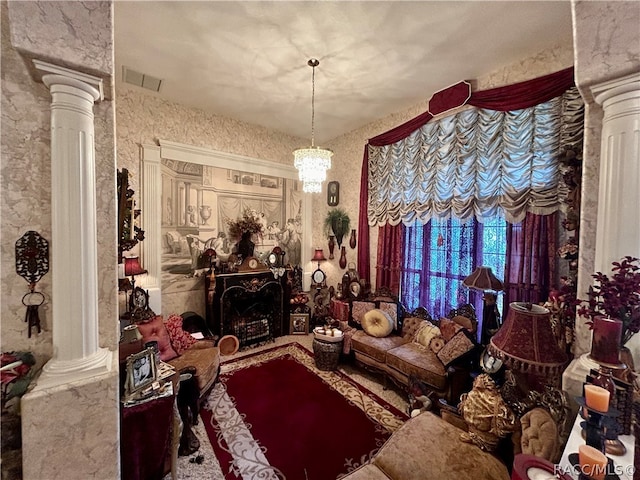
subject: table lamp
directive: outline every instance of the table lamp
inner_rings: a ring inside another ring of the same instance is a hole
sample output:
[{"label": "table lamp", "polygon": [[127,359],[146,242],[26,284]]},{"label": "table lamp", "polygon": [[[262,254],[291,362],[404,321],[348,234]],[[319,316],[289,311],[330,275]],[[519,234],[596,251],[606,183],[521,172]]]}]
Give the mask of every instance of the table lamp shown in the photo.
[{"label": "table lamp", "polygon": [[142,268],[139,262],[139,257],[135,256],[136,257],[124,257],[124,270],[125,276],[131,276],[131,282],[132,286],[131,289],[134,290],[135,288],[135,276],[147,273],[147,271]]},{"label": "table lamp", "polygon": [[490,267],[479,266],[468,276],[463,281],[463,285],[469,288],[483,292],[483,309],[481,335],[481,342],[484,346],[488,343],[490,338],[500,326],[499,317],[499,313],[495,304],[495,296],[494,292],[502,291],[504,287],[502,282],[495,277]]},{"label": "table lamp", "polygon": [[550,318],[550,312],[547,308],[533,304],[521,302],[512,302],[509,306],[508,314],[505,321],[496,334],[490,339],[489,350],[492,354],[502,360],[505,366],[516,372],[528,375],[535,383],[531,387],[540,391],[547,382],[559,388],[561,375],[567,361],[566,353],[557,345],[552,328]]},{"label": "table lamp", "polygon": [[316,270],[312,274],[311,278],[315,287],[319,289],[325,286],[326,275],[320,268],[320,263],[326,260],[322,248],[316,248],[314,255],[311,261],[317,262],[318,265]]}]

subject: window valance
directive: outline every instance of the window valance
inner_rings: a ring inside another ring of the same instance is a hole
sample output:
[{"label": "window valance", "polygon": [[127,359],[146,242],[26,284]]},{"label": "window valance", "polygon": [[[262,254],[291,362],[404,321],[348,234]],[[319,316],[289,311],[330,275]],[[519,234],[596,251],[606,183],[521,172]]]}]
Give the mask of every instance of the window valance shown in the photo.
[{"label": "window valance", "polygon": [[566,186],[560,181],[563,174],[559,160],[561,148],[582,143],[583,115],[583,102],[575,86],[557,97],[534,106],[512,111],[500,111],[474,107],[444,118],[426,123],[403,139],[383,146],[368,145],[368,222],[369,226],[401,223],[410,224],[417,220],[425,224],[433,217],[445,218],[450,217],[466,220],[474,216],[479,222],[498,215],[513,223],[521,221],[527,213],[548,214],[560,209],[566,194]]}]

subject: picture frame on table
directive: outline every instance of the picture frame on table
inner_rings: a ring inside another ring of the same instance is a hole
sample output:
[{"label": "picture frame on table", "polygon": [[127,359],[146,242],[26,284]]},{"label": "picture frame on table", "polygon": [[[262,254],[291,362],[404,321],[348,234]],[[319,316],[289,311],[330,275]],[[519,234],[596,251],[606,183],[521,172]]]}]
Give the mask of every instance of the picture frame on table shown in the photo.
[{"label": "picture frame on table", "polygon": [[307,313],[295,313],[290,315],[290,334],[295,335],[308,335],[309,331],[309,323],[310,315]]},{"label": "picture frame on table", "polygon": [[127,356],[126,365],[125,397],[129,398],[139,396],[146,388],[153,385],[157,380],[157,370],[155,353],[153,348],[147,348],[141,352]]}]

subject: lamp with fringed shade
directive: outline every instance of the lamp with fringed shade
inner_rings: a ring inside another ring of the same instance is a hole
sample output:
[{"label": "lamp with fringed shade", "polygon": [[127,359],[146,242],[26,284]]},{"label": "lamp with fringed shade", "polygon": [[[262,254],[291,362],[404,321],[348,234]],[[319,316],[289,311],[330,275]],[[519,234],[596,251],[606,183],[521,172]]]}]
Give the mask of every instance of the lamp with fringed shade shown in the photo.
[{"label": "lamp with fringed shade", "polygon": [[494,275],[490,267],[479,266],[468,276],[463,281],[463,285],[476,290],[487,291],[502,291],[504,287],[502,282],[497,278]]},{"label": "lamp with fringed shade", "polygon": [[539,305],[521,302],[512,302],[509,306],[509,312],[502,326],[490,340],[489,349],[492,354],[502,360],[506,367],[521,373],[534,375],[538,378],[542,377],[552,381],[558,382],[567,360],[566,353],[560,349],[553,333],[549,310]]},{"label": "lamp with fringed shade", "polygon": [[140,264],[139,257],[124,257],[124,270],[125,276],[131,276],[132,291],[135,287],[135,276],[147,273],[147,270],[144,270]]}]

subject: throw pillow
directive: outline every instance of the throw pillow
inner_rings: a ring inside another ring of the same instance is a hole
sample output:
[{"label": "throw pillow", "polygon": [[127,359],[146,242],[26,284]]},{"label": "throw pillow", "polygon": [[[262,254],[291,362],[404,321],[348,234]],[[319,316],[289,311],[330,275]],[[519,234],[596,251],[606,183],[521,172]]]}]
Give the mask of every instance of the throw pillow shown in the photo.
[{"label": "throw pillow", "polygon": [[474,330],[474,326],[472,320],[469,318],[462,315],[458,315],[452,318],[452,320],[456,323],[465,328],[471,332]]},{"label": "throw pillow", "polygon": [[378,309],[372,309],[365,313],[361,323],[364,330],[368,335],[375,337],[386,337],[393,331],[393,324],[391,319],[387,313]]},{"label": "throw pillow", "polygon": [[444,317],[440,319],[439,326],[442,335],[446,342],[449,342],[460,329],[464,328],[452,320]]},{"label": "throw pillow", "polygon": [[398,303],[380,302],[379,309],[385,311],[390,317],[393,323],[394,330],[396,330],[398,326],[397,318],[398,316]]},{"label": "throw pillow", "polygon": [[156,315],[151,321],[144,323],[139,323],[138,328],[142,337],[143,343],[151,341],[157,341],[161,361],[166,362],[178,356],[171,344],[169,335],[163,321],[162,316]]},{"label": "throw pillow", "polygon": [[425,320],[422,324],[420,328],[417,332],[414,341],[426,347],[429,347],[431,340],[435,337],[440,335],[440,329],[436,326],[430,322]]},{"label": "throw pillow", "polygon": [[375,304],[371,302],[353,301],[352,304],[352,314],[351,314],[353,321],[359,324],[362,324],[362,320],[365,314],[369,311],[375,308]]},{"label": "throw pillow", "polygon": [[437,354],[444,347],[446,343],[444,339],[441,335],[432,338],[430,343],[429,346],[433,352]]},{"label": "throw pillow", "polygon": [[465,333],[462,329],[456,333],[452,339],[447,342],[437,354],[438,357],[445,367],[449,365],[454,361],[474,348],[475,344]]},{"label": "throw pillow", "polygon": [[165,324],[167,330],[170,338],[171,344],[175,351],[180,355],[197,341],[191,334],[183,330],[183,318],[179,315],[174,314],[170,315]]}]

